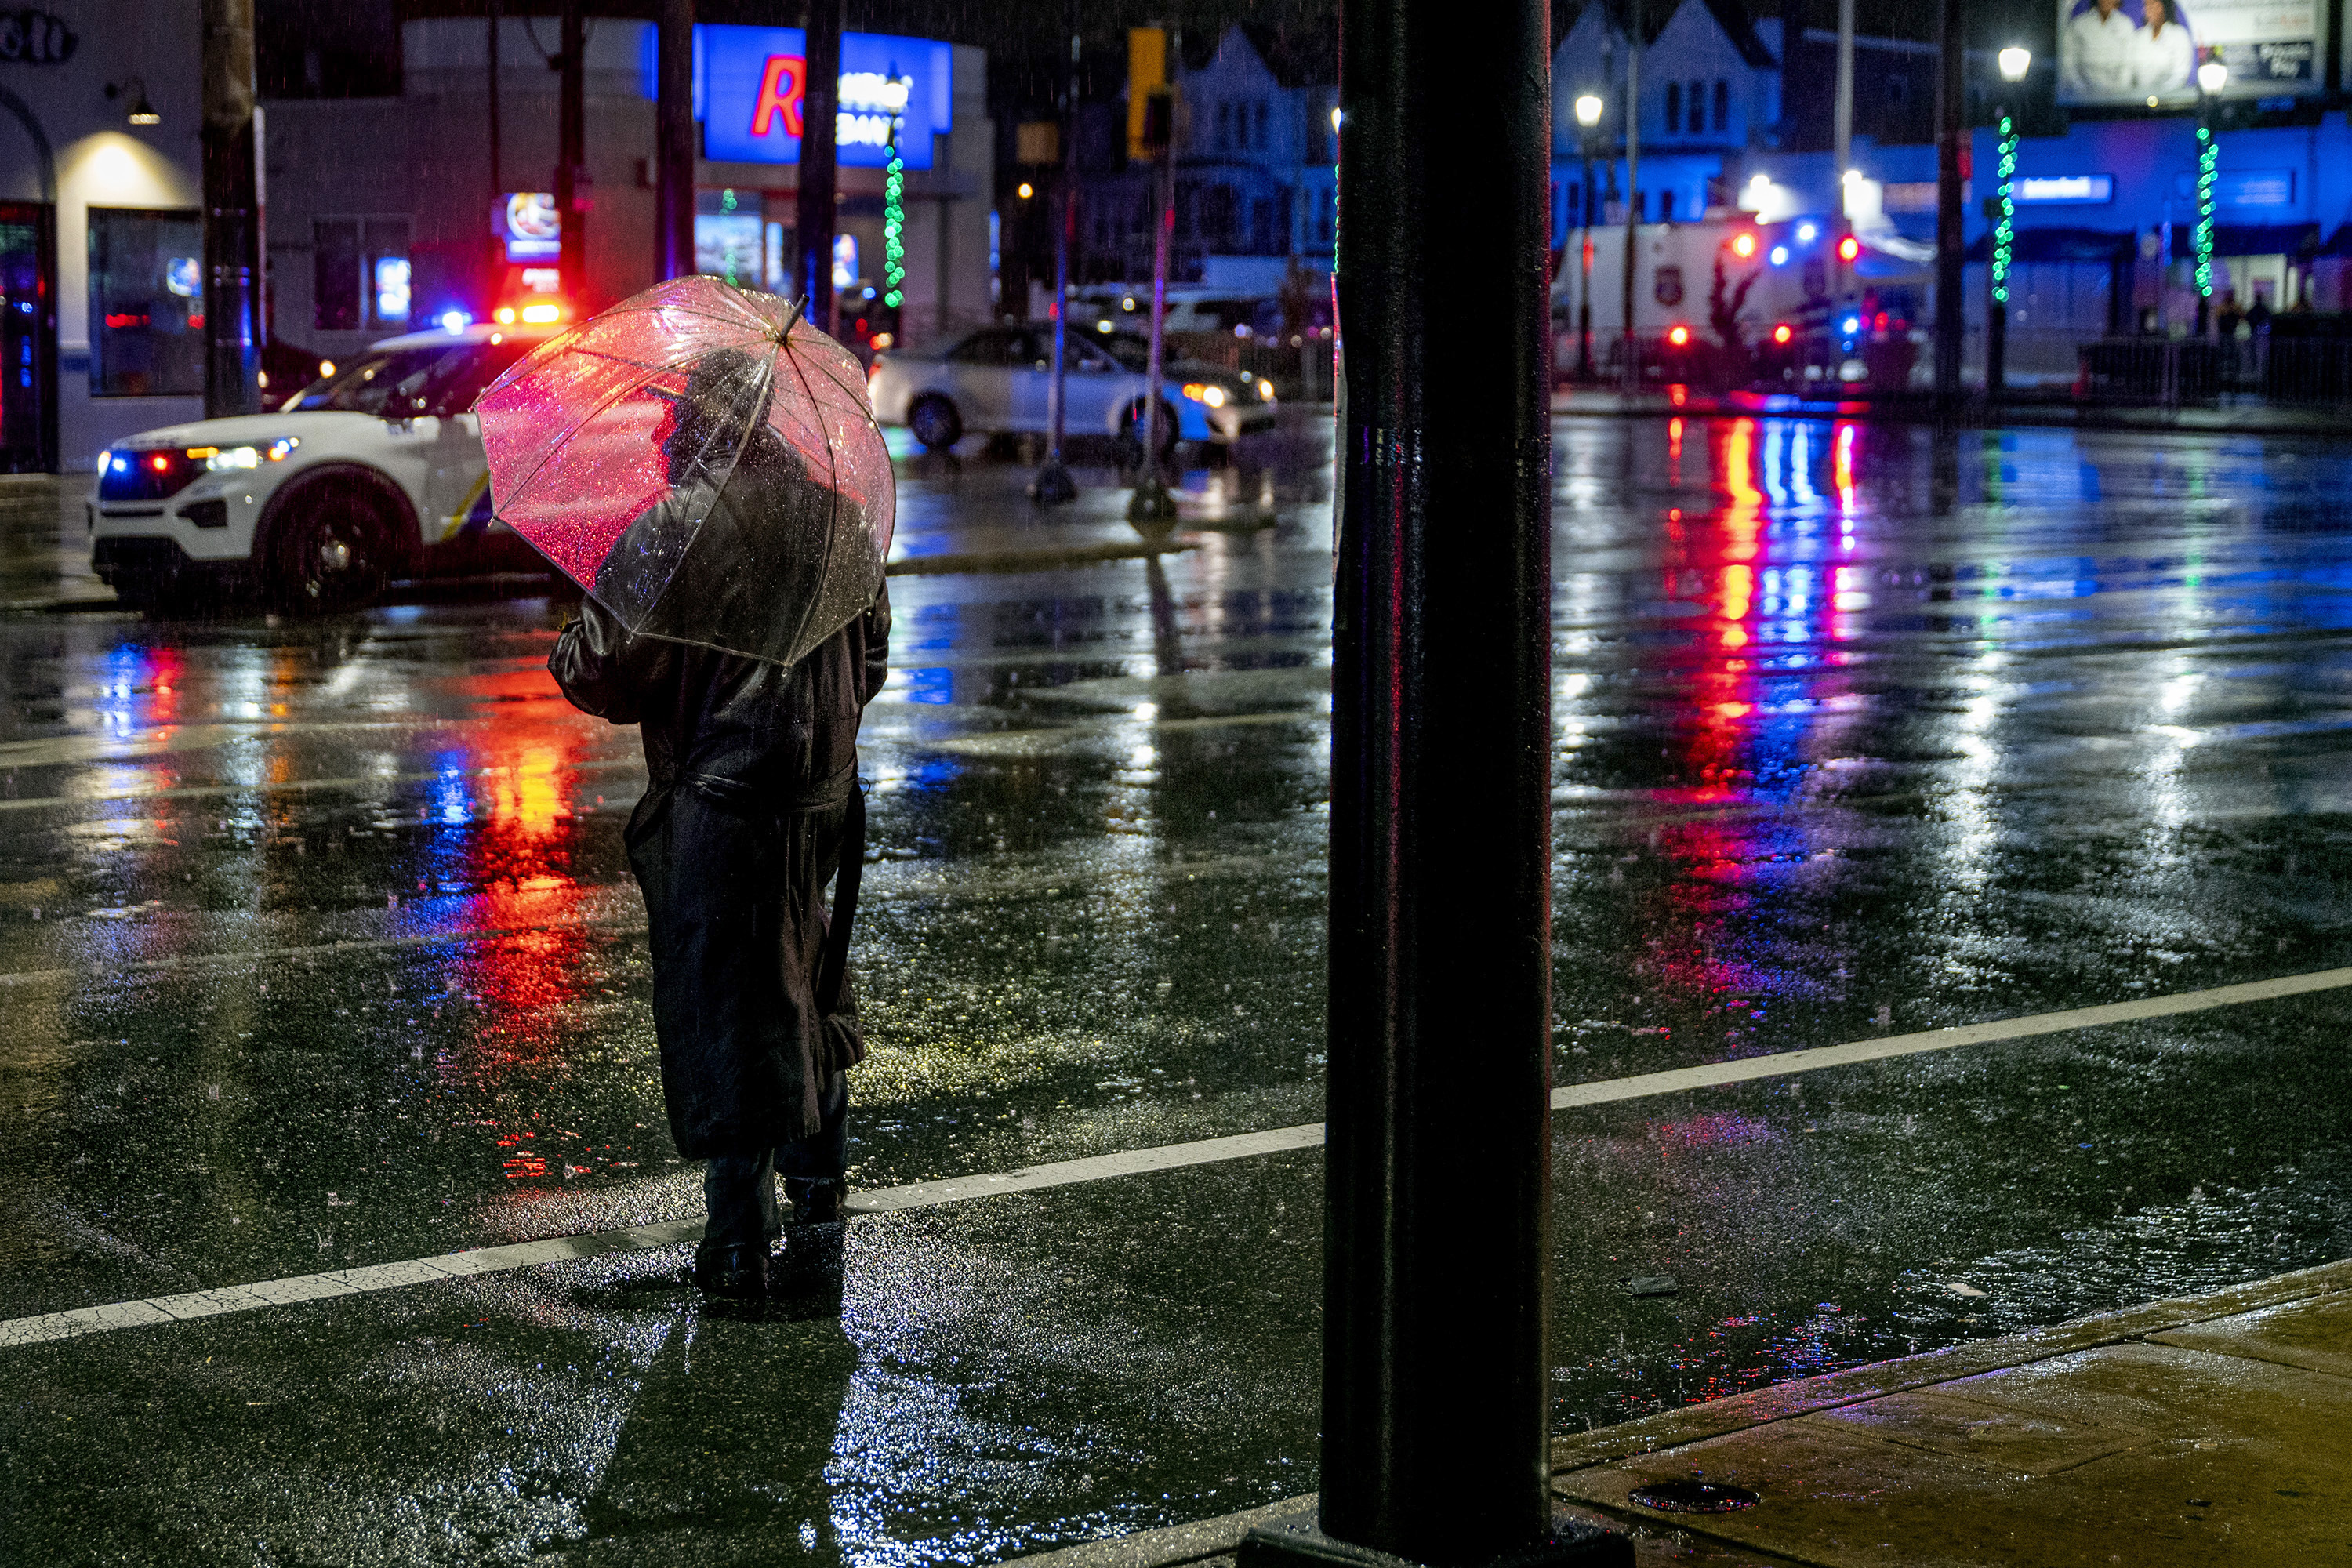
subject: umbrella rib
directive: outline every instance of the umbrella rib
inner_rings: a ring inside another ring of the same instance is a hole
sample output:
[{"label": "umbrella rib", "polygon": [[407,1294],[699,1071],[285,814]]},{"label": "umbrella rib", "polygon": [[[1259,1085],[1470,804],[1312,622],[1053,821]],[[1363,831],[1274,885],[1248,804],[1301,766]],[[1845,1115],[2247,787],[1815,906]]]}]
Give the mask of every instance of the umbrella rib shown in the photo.
[{"label": "umbrella rib", "polygon": [[[826,489],[830,497],[828,523],[824,531],[824,553],[815,580],[821,585],[828,579],[841,500],[837,467],[829,433],[825,430],[823,407],[800,364],[800,355],[792,348],[789,334],[779,345],[782,356],[791,362],[803,390],[815,412],[818,433],[824,437],[828,467]],[[803,616],[794,632],[791,647],[797,647],[815,607],[816,597],[814,594],[803,608]]]}]

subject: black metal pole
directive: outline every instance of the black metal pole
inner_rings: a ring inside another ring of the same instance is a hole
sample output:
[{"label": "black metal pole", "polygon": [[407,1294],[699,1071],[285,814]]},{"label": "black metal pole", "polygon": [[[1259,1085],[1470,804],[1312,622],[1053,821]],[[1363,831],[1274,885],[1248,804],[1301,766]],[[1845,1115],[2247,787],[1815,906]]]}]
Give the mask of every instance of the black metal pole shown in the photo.
[{"label": "black metal pole", "polygon": [[1964,113],[1965,60],[1961,0],[1939,0],[1939,51],[1937,100],[1937,310],[1934,372],[1938,402],[1948,405],[1959,395],[1965,315],[1961,157],[1966,117]]},{"label": "black metal pole", "polygon": [[[504,198],[501,136],[500,0],[488,0],[486,30],[488,174],[492,214]],[[486,257],[485,280],[480,300],[483,316],[488,320],[505,287],[507,264],[502,214],[491,232]]]},{"label": "black metal pole", "polygon": [[565,0],[562,12],[559,104],[559,145],[554,186],[561,227],[559,275],[563,300],[577,312],[585,315],[585,249],[586,202],[582,189],[584,160],[584,37],[580,0]]},{"label": "black metal pole", "polygon": [[1592,177],[1591,138],[1590,131],[1581,131],[1580,137],[1582,154],[1581,231],[1579,241],[1580,264],[1579,347],[1578,378],[1588,384],[1594,377],[1591,352],[1591,265],[1593,258],[1591,233],[1594,224],[1595,186]]},{"label": "black metal pole", "polygon": [[205,404],[207,416],[258,413],[261,282],[259,191],[256,159],[253,0],[205,0],[204,9],[202,122],[200,142],[204,199]]},{"label": "black metal pole", "polygon": [[1078,0],[1066,0],[1067,61],[1058,130],[1060,163],[1055,181],[1055,198],[1058,202],[1055,289],[1051,310],[1052,342],[1048,404],[1049,445],[1046,458],[1030,488],[1030,496],[1040,507],[1062,504],[1076,498],[1076,487],[1063,459],[1066,427],[1066,379],[1068,372],[1067,314],[1070,292],[1069,270],[1077,221],[1077,185],[1074,142],[1075,117],[1080,89],[1081,48]]},{"label": "black metal pole", "polygon": [[684,277],[696,271],[694,235],[697,143],[692,108],[692,52],[697,0],[663,0],[658,23],[656,83],[656,275],[662,279]]},{"label": "black metal pole", "polygon": [[844,0],[810,0],[804,42],[806,71],[796,206],[796,236],[801,290],[806,302],[803,314],[824,331],[836,331],[832,279],[833,252],[836,225],[836,132]]},{"label": "black metal pole", "polygon": [[1550,442],[1548,387],[1549,4],[1507,0],[1467,27],[1454,0],[1341,0],[1341,224],[1335,279],[1344,352],[1334,629],[1322,1447],[1319,1521],[1260,1528],[1244,1547],[1244,1562],[1320,1560],[1368,1549],[1423,1563],[1467,1565],[1515,1556],[1631,1563],[1630,1542],[1559,1535],[1549,1489],[1550,1213],[1549,1154]]}]

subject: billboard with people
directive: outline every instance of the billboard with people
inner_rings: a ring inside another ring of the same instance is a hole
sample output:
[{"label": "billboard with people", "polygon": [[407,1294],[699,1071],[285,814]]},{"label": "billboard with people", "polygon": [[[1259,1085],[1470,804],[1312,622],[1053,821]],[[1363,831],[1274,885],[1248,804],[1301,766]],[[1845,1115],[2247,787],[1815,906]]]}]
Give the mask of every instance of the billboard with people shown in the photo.
[{"label": "billboard with people", "polygon": [[2198,97],[2196,68],[2204,59],[2218,59],[2228,68],[2225,97],[2275,97],[2316,91],[2322,84],[2316,58],[2324,14],[2316,0],[2058,0],[2058,101],[2071,105],[2185,107]]}]

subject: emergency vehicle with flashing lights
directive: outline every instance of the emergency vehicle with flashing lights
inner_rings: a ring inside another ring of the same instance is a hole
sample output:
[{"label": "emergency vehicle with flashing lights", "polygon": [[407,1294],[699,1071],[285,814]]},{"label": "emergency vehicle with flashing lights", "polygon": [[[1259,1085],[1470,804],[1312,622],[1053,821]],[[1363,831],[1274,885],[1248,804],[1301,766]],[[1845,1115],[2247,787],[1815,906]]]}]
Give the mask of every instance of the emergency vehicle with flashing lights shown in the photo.
[{"label": "emergency vehicle with flashing lights", "polygon": [[498,571],[545,572],[544,560],[491,516],[487,461],[472,402],[501,371],[559,330],[559,321],[470,324],[453,314],[445,326],[387,339],[339,364],[266,414],[203,420],[144,432],[114,444],[99,458],[97,487],[86,508],[94,571],[128,604],[145,609],[257,586],[281,609],[326,611],[365,604],[393,580]]},{"label": "emergency vehicle with flashing lights", "polygon": [[[1745,217],[1641,226],[1636,232],[1634,332],[1657,376],[1672,379],[1678,355],[1720,354],[1721,337],[1714,317],[1717,265],[1721,264],[1726,308],[1738,301],[1737,318],[1742,346],[1755,356],[1758,381],[1786,383],[1793,392],[1823,383],[1907,381],[1923,332],[1918,303],[1930,296],[1932,262],[1898,255],[1865,236],[1837,236],[1825,217],[1801,216],[1767,224]],[[1615,226],[1592,227],[1589,296],[1594,362],[1605,370],[1617,360],[1623,324],[1624,228]],[[1572,228],[1551,289],[1557,364],[1564,375],[1579,362],[1578,324],[1586,282],[1580,247],[1587,231]]]}]

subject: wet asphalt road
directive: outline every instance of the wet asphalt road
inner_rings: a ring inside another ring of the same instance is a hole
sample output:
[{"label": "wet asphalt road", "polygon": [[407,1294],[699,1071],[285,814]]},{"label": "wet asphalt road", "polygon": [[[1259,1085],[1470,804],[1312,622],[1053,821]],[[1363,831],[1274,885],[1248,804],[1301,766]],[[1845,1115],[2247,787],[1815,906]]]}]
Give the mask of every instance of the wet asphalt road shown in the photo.
[{"label": "wet asphalt road", "polygon": [[[2352,450],[2287,438],[1967,433],[1774,420],[1560,421],[1557,447],[1557,1079],[1568,1083],[2352,963]],[[569,710],[541,669],[558,617],[545,602],[436,595],[330,623],[149,623],[89,613],[0,620],[0,1319],[691,1215],[700,1190],[662,1130],[638,905],[619,835],[644,777],[634,738]],[[973,1563],[1246,1507],[1314,1488],[1320,1154],[1306,1151],[854,1221],[835,1296],[820,1271],[764,1316],[702,1309],[677,1282],[678,1248],[0,1350],[0,1563]],[[865,729],[875,824],[858,970],[876,1055],[854,1078],[853,1185],[866,1188],[1309,1122],[1319,1117],[1330,531],[1320,430],[1311,423],[1234,468],[1194,476],[1181,553],[1024,571],[1003,552],[1131,541],[1102,472],[1076,511],[1037,522],[1008,463],[902,464],[901,552],[939,567],[894,579],[896,675]],[[1762,1384],[2340,1257],[2352,1250],[2352,1034],[2343,992],[1562,1112],[1557,1119],[1557,1429],[1576,1430]],[[1633,1297],[1628,1277],[1672,1277],[1674,1295]]]}]

